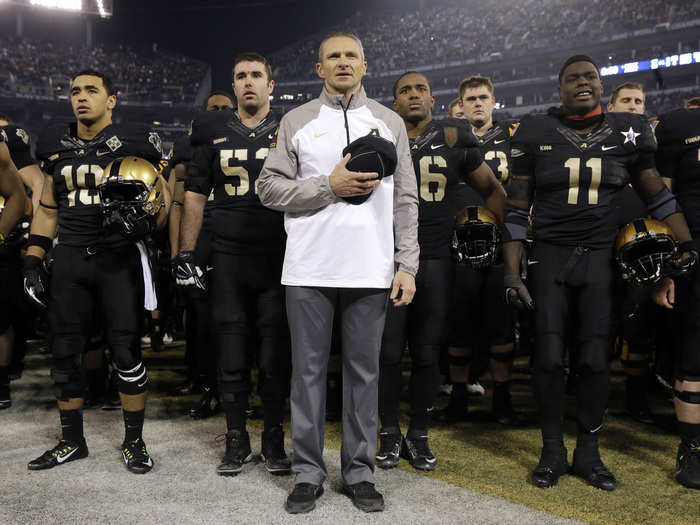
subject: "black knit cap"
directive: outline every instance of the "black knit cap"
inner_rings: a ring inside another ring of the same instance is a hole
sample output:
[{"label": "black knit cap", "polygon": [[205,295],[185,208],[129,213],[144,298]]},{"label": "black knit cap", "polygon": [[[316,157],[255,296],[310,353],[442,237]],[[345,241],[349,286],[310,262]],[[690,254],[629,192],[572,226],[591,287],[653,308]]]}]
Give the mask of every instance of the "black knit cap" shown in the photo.
[{"label": "black knit cap", "polygon": [[594,65],[600,77],[600,68],[594,59],[586,55],[579,54],[570,57],[565,61],[560,70],[558,76],[560,85],[563,75],[566,68],[573,63],[580,62],[588,62]]}]

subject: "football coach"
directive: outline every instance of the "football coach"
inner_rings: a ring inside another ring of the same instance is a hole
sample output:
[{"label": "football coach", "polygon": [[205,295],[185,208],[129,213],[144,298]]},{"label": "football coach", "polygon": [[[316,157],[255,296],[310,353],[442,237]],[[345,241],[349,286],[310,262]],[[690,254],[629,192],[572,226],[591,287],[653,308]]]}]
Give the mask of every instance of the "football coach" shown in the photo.
[{"label": "football coach", "polygon": [[285,212],[287,242],[281,282],[286,286],[286,306],[292,342],[291,422],[295,486],[286,503],[288,513],[301,513],[313,510],[328,474],[323,458],[327,368],[334,315],[341,316],[343,399],[341,463],[344,491],[362,511],[382,511],[384,506],[383,496],[374,488],[374,458],[376,450],[379,355],[388,296],[397,307],[409,304],[413,298],[419,259],[417,236],[418,199],[405,124],[395,112],[367,97],[361,83],[367,68],[360,39],[351,33],[332,33],[321,42],[316,70],[325,85],[319,97],[285,114],[260,176],[258,194],[263,205]]}]

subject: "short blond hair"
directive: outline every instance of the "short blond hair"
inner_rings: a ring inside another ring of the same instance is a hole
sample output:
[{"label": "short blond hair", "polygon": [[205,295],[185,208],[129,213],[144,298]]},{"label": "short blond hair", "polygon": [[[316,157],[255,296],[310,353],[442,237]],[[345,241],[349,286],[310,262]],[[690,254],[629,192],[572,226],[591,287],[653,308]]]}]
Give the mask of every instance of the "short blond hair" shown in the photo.
[{"label": "short blond hair", "polygon": [[642,85],[638,83],[626,82],[616,87],[613,91],[610,98],[610,104],[614,104],[619,96],[620,91],[623,89],[628,89],[641,91],[644,96],[644,90]]},{"label": "short blond hair", "polygon": [[337,31],[329,34],[324,37],[319,46],[318,55],[318,62],[322,62],[323,56],[323,46],[329,39],[339,37],[344,37],[349,38],[353,40],[358,44],[360,51],[361,58],[364,62],[365,57],[362,43],[359,37],[353,33],[344,31]]}]

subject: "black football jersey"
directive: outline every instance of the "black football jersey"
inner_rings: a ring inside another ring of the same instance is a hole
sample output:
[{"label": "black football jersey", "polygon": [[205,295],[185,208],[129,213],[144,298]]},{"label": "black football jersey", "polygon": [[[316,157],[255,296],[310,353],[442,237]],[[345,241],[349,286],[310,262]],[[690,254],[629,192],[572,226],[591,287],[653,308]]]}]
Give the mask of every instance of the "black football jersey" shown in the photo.
[{"label": "black football jersey", "polygon": [[23,128],[13,125],[0,127],[4,132],[6,139],[7,146],[10,152],[11,157],[18,170],[19,170],[36,163],[31,154],[31,140],[29,134]]},{"label": "black football jersey", "polygon": [[613,244],[620,222],[620,198],[632,175],[642,170],[654,167],[655,138],[645,116],[629,113],[607,113],[598,127],[588,134],[580,135],[552,115],[533,115],[523,118],[511,139],[511,175],[534,177],[534,223],[535,239],[558,245],[583,247],[593,249],[609,248]]},{"label": "black football jersey", "polygon": [[43,172],[53,177],[54,192],[58,208],[58,237],[60,243],[75,246],[114,246],[129,242],[116,232],[108,234],[102,227],[98,186],[101,181],[104,170],[112,160],[132,155],[148,160],[157,168],[162,156],[162,147],[159,134],[141,125],[120,125],[112,124],[106,127],[91,140],[80,139],[77,135],[77,127],[74,123],[49,127],[40,137],[37,146],[37,157],[41,160]]},{"label": "black football jersey", "polygon": [[205,113],[193,123],[191,139],[193,153],[185,182],[185,190],[199,193],[208,196],[207,205],[210,209],[209,228],[213,235],[212,250],[239,255],[261,255],[282,253],[285,245],[285,236],[282,213],[264,207],[260,202],[257,192],[258,177],[268,153],[270,145],[274,140],[279,123],[278,118],[270,112],[254,129],[243,124],[235,112],[224,111]]},{"label": "black football jersey", "polygon": [[[410,146],[419,193],[419,207],[418,238],[421,259],[437,258],[450,256],[449,246],[452,238],[454,211],[453,196],[461,181],[467,179],[470,173],[480,166],[483,160],[478,148],[478,141],[471,131],[466,120],[446,119],[442,121],[433,121],[428,128],[421,136],[410,140]],[[461,134],[468,139],[456,146],[454,136],[457,132],[456,126],[463,128]]]},{"label": "black football jersey", "polygon": [[660,116],[658,124],[655,131],[658,142],[657,166],[662,176],[673,178],[674,192],[684,213],[693,237],[700,236],[700,109],[696,108],[675,110]]},{"label": "black football jersey", "polygon": [[[481,137],[477,136],[480,150],[484,159],[496,177],[504,186],[507,182],[510,174],[508,157],[510,146],[510,137],[517,124],[517,121],[494,121],[492,127]],[[461,182],[455,191],[454,204],[455,213],[467,206],[487,206],[481,195],[465,182]]]}]

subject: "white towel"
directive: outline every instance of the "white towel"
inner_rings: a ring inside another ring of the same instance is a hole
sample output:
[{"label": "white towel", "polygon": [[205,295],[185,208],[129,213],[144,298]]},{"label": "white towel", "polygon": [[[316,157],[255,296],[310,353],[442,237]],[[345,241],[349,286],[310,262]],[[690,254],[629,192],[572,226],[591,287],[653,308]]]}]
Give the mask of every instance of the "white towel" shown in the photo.
[{"label": "white towel", "polygon": [[144,291],[144,309],[151,311],[157,309],[157,299],[151,271],[150,262],[147,250],[143,241],[138,241],[136,245],[140,253],[141,263],[143,271]]}]

